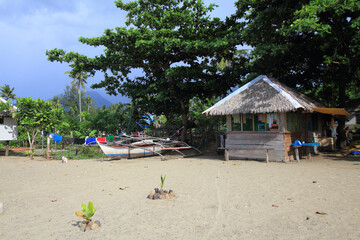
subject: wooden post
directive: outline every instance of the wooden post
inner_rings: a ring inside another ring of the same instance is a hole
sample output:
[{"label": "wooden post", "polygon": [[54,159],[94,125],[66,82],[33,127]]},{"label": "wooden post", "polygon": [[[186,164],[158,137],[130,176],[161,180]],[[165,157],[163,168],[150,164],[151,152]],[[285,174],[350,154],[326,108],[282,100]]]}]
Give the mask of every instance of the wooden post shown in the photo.
[{"label": "wooden post", "polygon": [[300,162],[299,153],[299,149],[296,147],[295,149],[296,161],[299,162]]},{"label": "wooden post", "polygon": [[229,155],[228,148],[225,148],[225,161],[228,161],[229,159]]},{"label": "wooden post", "polygon": [[269,155],[268,151],[270,150],[266,149],[266,161],[268,164],[269,160]]},{"label": "wooden post", "polygon": [[47,137],[47,144],[46,159],[48,159],[49,160],[51,155],[50,148],[50,139],[51,138]]},{"label": "wooden post", "polygon": [[9,156],[9,141],[6,141],[5,152],[5,156]]}]

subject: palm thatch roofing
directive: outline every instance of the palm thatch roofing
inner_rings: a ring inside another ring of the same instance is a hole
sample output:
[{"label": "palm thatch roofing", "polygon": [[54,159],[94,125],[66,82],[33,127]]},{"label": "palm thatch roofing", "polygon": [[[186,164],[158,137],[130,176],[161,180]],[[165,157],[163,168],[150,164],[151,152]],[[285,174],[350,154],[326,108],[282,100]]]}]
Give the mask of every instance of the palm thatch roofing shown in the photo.
[{"label": "palm thatch roofing", "polygon": [[324,108],[323,105],[288,87],[275,79],[262,75],[261,75],[251,81],[235,91],[202,113],[205,115],[224,115],[252,113],[290,112],[301,109],[307,112],[314,112],[313,108]]}]

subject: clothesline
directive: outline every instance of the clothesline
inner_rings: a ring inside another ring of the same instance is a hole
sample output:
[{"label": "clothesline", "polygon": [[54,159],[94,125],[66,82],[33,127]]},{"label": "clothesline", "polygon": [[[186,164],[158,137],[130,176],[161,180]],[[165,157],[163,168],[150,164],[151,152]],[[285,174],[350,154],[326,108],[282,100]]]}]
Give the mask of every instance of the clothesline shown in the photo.
[{"label": "clothesline", "polygon": [[54,140],[54,142],[61,143],[59,142],[63,142],[67,144],[80,144],[91,145],[95,145],[97,141],[102,142],[111,142],[115,141],[115,139],[120,137],[123,134],[112,135],[104,137],[92,138],[78,138],[64,137],[60,135],[48,132],[43,130],[42,132],[41,130],[41,136],[46,137],[48,137]]}]

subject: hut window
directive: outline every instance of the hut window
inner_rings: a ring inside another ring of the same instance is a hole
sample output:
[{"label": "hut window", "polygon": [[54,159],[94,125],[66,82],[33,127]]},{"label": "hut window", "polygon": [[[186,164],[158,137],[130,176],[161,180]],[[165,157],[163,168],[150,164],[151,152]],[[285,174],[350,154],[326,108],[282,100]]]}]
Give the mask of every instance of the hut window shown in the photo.
[{"label": "hut window", "polygon": [[251,114],[242,114],[243,126],[243,131],[253,131],[253,114],[249,113]]},{"label": "hut window", "polygon": [[240,114],[234,114],[236,115],[232,115],[231,118],[231,123],[232,131],[241,131],[241,121]]},{"label": "hut window", "polygon": [[288,112],[287,115],[287,130],[290,131],[297,131],[299,130],[300,122],[300,116],[299,112]]},{"label": "hut window", "polygon": [[267,114],[267,124],[268,130],[273,131],[279,131],[279,115],[276,113],[271,113]]},{"label": "hut window", "polygon": [[0,124],[4,124],[4,117],[2,116],[0,116]]},{"label": "hut window", "polygon": [[254,123],[255,131],[264,131],[268,130],[267,121],[266,122],[267,117],[266,114],[254,114]]}]

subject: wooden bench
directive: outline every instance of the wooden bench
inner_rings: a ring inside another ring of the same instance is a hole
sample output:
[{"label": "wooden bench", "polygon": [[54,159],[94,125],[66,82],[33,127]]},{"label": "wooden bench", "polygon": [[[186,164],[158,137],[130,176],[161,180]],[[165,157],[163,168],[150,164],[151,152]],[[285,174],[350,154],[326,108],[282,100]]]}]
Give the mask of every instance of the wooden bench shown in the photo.
[{"label": "wooden bench", "polygon": [[231,148],[225,147],[225,161],[228,161],[229,159],[229,150],[264,150],[265,152],[265,157],[267,164],[269,161],[269,150],[274,150],[273,148],[268,145],[262,144],[251,144],[247,145],[239,145],[236,147],[229,147]]}]

